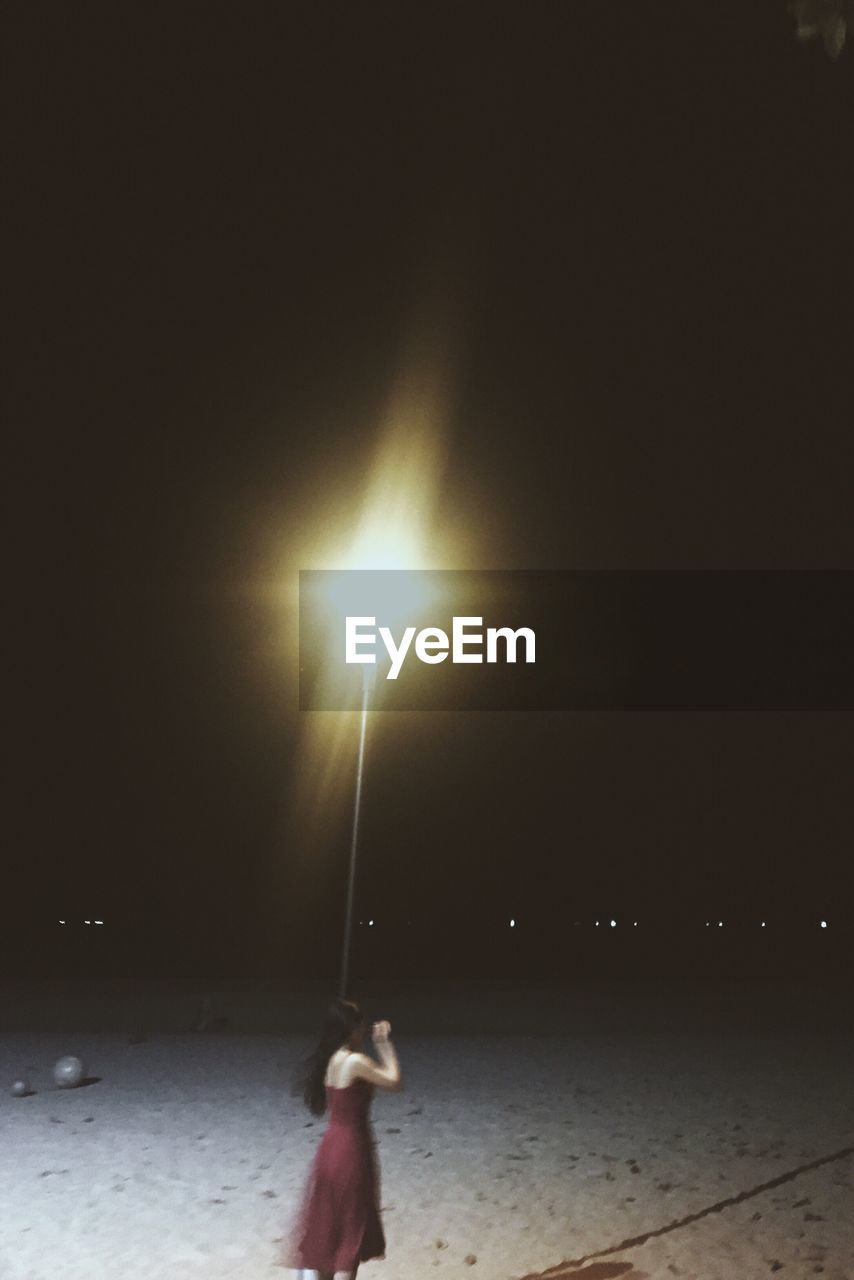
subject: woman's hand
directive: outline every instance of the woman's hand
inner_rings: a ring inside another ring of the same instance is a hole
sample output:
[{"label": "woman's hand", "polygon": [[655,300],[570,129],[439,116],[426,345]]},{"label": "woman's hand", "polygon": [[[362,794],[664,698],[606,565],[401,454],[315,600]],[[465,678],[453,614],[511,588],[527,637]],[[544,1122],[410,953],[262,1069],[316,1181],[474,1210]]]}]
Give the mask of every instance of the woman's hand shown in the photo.
[{"label": "woman's hand", "polygon": [[391,1027],[389,1021],[380,1021],[373,1023],[372,1038],[375,1043],[382,1043],[387,1041],[390,1036]]}]

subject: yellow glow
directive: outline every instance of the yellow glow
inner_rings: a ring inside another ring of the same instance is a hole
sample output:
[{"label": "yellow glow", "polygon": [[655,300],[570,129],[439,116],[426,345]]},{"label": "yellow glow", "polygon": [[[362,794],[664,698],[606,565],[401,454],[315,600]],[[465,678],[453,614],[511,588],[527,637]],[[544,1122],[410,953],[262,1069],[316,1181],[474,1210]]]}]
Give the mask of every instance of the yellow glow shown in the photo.
[{"label": "yellow glow", "polygon": [[[469,529],[463,538],[459,524],[442,505],[447,456],[447,429],[452,397],[452,354],[456,353],[454,319],[444,311],[424,320],[414,335],[372,436],[358,422],[353,424],[354,437],[366,435],[365,457],[349,446],[343,461],[330,454],[305,481],[305,495],[288,513],[291,530],[280,539],[284,554],[279,574],[284,650],[280,647],[276,664],[282,680],[297,669],[298,625],[298,570],[416,570],[464,568],[476,552]],[[336,858],[345,844],[353,800],[359,712],[310,712],[299,716],[297,727],[297,767],[285,800],[289,866],[299,865],[308,874],[294,891],[307,897],[324,879],[330,856]],[[371,768],[368,760],[366,785],[370,804]]]},{"label": "yellow glow", "polygon": [[333,509],[315,513],[324,528],[323,544],[299,567],[350,570],[414,570],[451,567],[448,544],[439,536],[436,519],[446,458],[445,433],[448,409],[448,371],[434,346],[427,344],[427,351],[413,350],[409,366],[392,389],[384,418],[379,428],[365,479],[346,496],[339,495]]},{"label": "yellow glow", "polygon": [[[337,545],[330,548],[328,567],[349,570],[417,570],[442,567],[436,562],[438,549],[434,527],[435,511],[444,460],[440,420],[432,424],[416,418],[404,392],[402,402],[392,408],[391,419],[384,428],[354,528],[338,536]],[[440,406],[428,404],[428,408],[435,412]]]}]

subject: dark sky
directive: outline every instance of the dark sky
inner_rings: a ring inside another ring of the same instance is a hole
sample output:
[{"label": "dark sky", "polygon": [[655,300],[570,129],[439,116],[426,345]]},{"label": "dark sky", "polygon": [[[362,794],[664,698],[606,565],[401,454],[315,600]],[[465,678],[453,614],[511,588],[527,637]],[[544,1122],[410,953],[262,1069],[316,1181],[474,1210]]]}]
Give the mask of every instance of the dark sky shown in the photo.
[{"label": "dark sky", "polygon": [[[449,519],[477,518],[484,568],[848,568],[853,559],[851,393],[851,51],[834,63],[817,47],[798,45],[784,1],[756,5],[596,4],[19,5],[6,14],[2,76],[5,98],[7,529],[11,877],[23,913],[138,912],[169,920],[192,904],[221,913],[264,906],[269,921],[339,910],[348,802],[326,822],[324,858],[298,847],[285,797],[300,759],[292,674],[277,687],[254,670],[282,616],[243,586],[270,579],[269,512],[291,521],[324,498],[325,467],[362,485],[377,421],[414,315],[427,295],[454,293],[459,345],[442,505]],[[371,736],[363,841],[363,901],[424,912],[448,896],[485,913],[558,900],[684,905],[703,913],[711,900],[765,910],[850,902],[852,723],[846,715],[486,715],[385,718]]]}]

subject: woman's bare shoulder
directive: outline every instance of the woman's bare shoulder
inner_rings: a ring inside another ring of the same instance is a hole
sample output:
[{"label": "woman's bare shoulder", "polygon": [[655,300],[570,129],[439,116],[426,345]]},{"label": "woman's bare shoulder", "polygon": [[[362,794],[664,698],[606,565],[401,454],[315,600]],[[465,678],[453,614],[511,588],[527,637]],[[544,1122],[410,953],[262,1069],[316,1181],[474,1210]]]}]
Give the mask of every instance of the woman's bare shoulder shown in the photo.
[{"label": "woman's bare shoulder", "polygon": [[371,1057],[360,1051],[349,1051],[342,1061],[341,1071],[342,1083],[345,1087],[358,1078],[365,1078],[374,1064]]},{"label": "woman's bare shoulder", "polygon": [[346,1087],[352,1075],[348,1067],[353,1056],[349,1051],[341,1049],[334,1052],[330,1058],[325,1077],[325,1083],[333,1087]]},{"label": "woman's bare shoulder", "polygon": [[388,1066],[378,1064],[368,1055],[361,1053],[354,1053],[349,1058],[346,1065],[349,1072],[349,1077],[351,1081],[355,1078],[363,1079],[369,1083],[384,1089],[395,1091],[400,1091],[401,1087],[399,1071],[392,1072]]},{"label": "woman's bare shoulder", "polygon": [[360,1051],[354,1051],[349,1054],[344,1064],[344,1071],[352,1076],[363,1074],[365,1070],[374,1066],[374,1060],[368,1055]]}]

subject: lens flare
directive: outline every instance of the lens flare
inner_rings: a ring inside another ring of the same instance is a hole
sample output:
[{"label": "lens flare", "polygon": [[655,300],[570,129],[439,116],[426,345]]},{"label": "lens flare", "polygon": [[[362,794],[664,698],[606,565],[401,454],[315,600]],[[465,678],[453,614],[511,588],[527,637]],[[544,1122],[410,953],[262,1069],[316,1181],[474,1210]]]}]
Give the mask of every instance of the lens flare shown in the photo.
[{"label": "lens flare", "polygon": [[[296,672],[298,645],[298,570],[412,570],[465,568],[476,547],[470,528],[463,539],[442,503],[447,460],[447,430],[452,398],[456,327],[452,308],[436,307],[417,324],[373,437],[361,459],[350,448],[344,469],[331,458],[325,477],[313,476],[305,500],[296,504],[303,518],[280,564],[278,593],[284,641],[279,651],[279,671]],[[296,872],[300,885],[292,890],[304,905],[327,883],[331,859],[338,863],[352,806],[361,716],[356,711],[301,713],[296,726],[296,761],[284,800],[288,872]],[[368,758],[366,790],[370,794],[370,766]],[[370,724],[366,754],[370,757]]]}]

